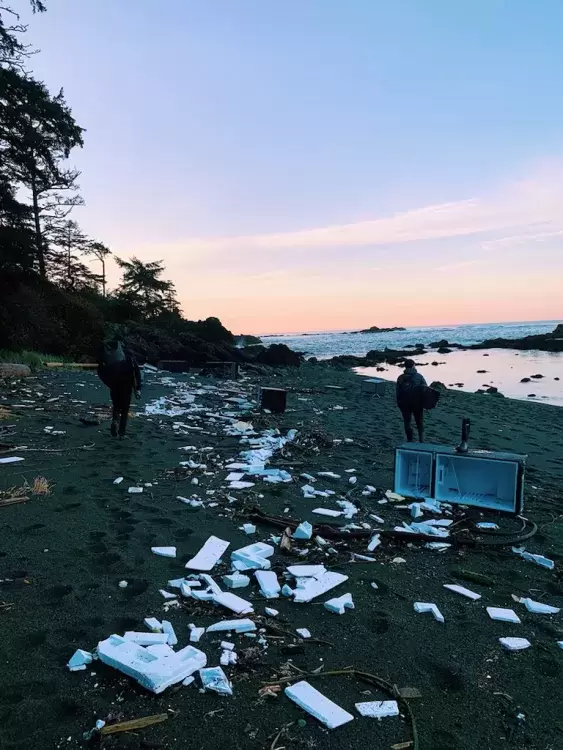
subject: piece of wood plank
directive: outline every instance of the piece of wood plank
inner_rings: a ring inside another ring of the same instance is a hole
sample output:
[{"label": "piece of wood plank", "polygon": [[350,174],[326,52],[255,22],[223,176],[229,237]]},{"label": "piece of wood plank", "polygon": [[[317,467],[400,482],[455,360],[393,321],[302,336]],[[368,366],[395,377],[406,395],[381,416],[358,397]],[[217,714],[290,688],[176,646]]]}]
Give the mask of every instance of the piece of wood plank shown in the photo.
[{"label": "piece of wood plank", "polygon": [[150,716],[105,726],[100,730],[100,734],[103,736],[142,729],[168,720],[169,716],[168,714],[158,714]]}]

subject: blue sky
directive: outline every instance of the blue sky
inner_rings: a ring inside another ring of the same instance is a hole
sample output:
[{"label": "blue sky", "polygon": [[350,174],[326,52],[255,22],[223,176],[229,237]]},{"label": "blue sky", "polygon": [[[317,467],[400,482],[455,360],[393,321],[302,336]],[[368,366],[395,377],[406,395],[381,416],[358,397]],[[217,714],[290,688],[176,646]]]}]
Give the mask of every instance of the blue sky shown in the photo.
[{"label": "blue sky", "polygon": [[81,186],[87,205],[75,216],[90,234],[105,241],[118,255],[164,259],[188,317],[219,316],[236,331],[328,329],[380,324],[422,324],[561,317],[560,284],[563,274],[563,46],[561,42],[563,4],[557,0],[328,0],[169,0],[165,5],[143,0],[48,0],[48,13],[31,18],[29,37],[42,51],[33,61],[34,72],[54,90],[62,85],[79,123],[87,129],[84,149],[72,157],[82,171]]}]

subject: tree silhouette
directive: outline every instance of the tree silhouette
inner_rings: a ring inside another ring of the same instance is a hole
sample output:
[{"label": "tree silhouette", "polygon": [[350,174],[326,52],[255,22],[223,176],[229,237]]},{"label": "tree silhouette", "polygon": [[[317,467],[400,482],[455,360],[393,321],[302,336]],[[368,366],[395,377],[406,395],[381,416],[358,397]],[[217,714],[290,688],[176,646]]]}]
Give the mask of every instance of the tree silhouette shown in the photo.
[{"label": "tree silhouette", "polygon": [[123,276],[121,284],[117,291],[117,295],[126,301],[133,303],[142,313],[145,318],[150,319],[154,318],[165,312],[178,309],[178,305],[174,283],[159,278],[164,271],[163,261],[156,261],[144,263],[134,256],[128,262],[116,257],[116,262],[123,270]]},{"label": "tree silhouette", "polygon": [[106,269],[105,260],[111,253],[108,247],[102,243],[97,241],[91,241],[88,245],[85,251],[86,254],[91,254],[100,261],[102,268],[102,272],[100,275],[102,290],[102,296],[106,298]]}]

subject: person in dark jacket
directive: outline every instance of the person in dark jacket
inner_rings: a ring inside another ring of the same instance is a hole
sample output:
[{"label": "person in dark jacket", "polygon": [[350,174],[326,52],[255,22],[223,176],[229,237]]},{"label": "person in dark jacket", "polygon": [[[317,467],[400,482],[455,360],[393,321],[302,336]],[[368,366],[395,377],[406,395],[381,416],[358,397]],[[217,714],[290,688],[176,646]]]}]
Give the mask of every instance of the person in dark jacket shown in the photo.
[{"label": "person in dark jacket", "polygon": [[403,418],[406,437],[408,442],[413,442],[414,435],[411,423],[413,415],[417,427],[419,442],[424,442],[424,427],[423,423],[424,413],[424,390],[427,384],[423,376],[416,370],[415,363],[409,359],[404,362],[405,369],[404,373],[399,376],[396,387],[396,397],[397,405],[401,411]]},{"label": "person in dark jacket", "polygon": [[98,364],[98,375],[104,384],[109,388],[112,401],[113,410],[111,428],[111,436],[125,438],[129,409],[133,392],[138,400],[141,396],[141,374],[136,360],[119,339],[115,339],[104,345]]}]

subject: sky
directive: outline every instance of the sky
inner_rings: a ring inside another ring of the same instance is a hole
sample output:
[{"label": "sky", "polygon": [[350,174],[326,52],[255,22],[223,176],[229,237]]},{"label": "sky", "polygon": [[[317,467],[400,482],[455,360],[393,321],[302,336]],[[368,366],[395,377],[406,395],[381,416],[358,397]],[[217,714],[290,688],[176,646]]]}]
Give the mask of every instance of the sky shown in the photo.
[{"label": "sky", "polygon": [[[30,17],[29,40],[42,50],[32,61],[33,72],[54,91],[62,87],[78,123],[86,128],[84,149],[72,153],[86,203],[74,216],[90,235],[106,243],[117,256],[163,261],[188,319],[217,316],[235,333],[266,333],[409,325],[560,319],[563,315],[563,57],[561,0],[274,0],[47,0],[48,13]],[[115,264],[109,270],[112,285],[119,281]]]}]

